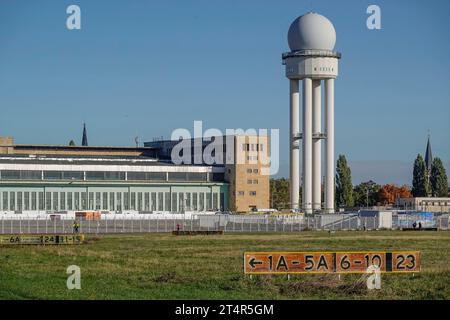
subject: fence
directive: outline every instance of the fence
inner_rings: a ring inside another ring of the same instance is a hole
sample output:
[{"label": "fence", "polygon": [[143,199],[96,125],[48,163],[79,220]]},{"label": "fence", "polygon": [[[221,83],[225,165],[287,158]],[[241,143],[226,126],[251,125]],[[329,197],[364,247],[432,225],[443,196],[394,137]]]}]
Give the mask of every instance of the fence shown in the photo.
[{"label": "fence", "polygon": [[[170,232],[174,230],[199,231],[224,230],[226,232],[297,232],[309,230],[369,230],[410,228],[415,221],[413,216],[403,219],[394,216],[390,226],[382,225],[378,217],[361,217],[357,215],[322,215],[310,217],[296,216],[230,215],[195,215],[180,219],[180,215],[173,218],[163,217],[127,217],[109,218],[98,220],[79,220],[79,232],[96,234],[113,233],[151,233]],[[23,219],[18,217],[14,219],[9,219],[0,218],[0,234],[15,234],[26,233],[31,234],[54,233],[73,233],[73,221],[69,219],[53,220],[44,217]],[[424,228],[433,227],[442,230],[449,230],[449,215],[435,216],[432,221],[427,222]]]}]

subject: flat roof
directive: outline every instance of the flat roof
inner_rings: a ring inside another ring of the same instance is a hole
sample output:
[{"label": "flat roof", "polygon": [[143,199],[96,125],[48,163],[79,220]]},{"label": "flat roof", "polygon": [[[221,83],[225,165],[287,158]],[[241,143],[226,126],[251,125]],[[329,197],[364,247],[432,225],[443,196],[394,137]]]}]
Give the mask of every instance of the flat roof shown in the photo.
[{"label": "flat roof", "polygon": [[21,144],[15,144],[11,146],[17,149],[45,149],[49,150],[62,149],[68,149],[76,151],[87,150],[106,150],[122,151],[120,150],[127,151],[142,151],[140,152],[155,150],[151,147],[133,147],[111,146],[83,146],[49,145],[43,145]]},{"label": "flat roof", "polygon": [[[199,171],[203,171],[224,172],[224,167],[220,166],[204,165],[186,164],[176,165],[169,161],[165,161],[154,158],[139,156],[98,156],[74,156],[66,155],[62,156],[56,155],[48,155],[44,156],[40,155],[33,156],[27,155],[16,155],[0,155],[0,167],[4,170],[24,170],[24,168],[32,168],[27,170],[41,170],[43,165],[53,167],[57,170],[66,168],[70,170],[77,168],[77,170],[83,169],[83,165],[88,171],[96,169],[111,171],[122,171],[128,168],[134,171],[139,169],[160,171],[161,170],[176,171],[181,171],[186,170],[194,172]],[[144,169],[146,167],[149,169]]]}]

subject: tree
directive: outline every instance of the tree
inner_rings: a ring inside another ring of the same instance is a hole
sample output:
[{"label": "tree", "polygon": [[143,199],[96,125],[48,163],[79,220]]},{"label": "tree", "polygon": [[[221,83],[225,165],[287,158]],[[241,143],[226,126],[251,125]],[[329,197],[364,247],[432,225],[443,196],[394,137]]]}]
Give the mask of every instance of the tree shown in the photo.
[{"label": "tree", "polygon": [[290,205],[289,199],[290,195],[289,188],[289,180],[283,178],[281,179],[270,179],[270,201],[271,207],[279,210],[282,209],[289,208],[289,203]]},{"label": "tree", "polygon": [[[290,209],[290,180],[283,178],[279,179],[270,179],[270,204],[271,208],[274,208],[279,210],[286,209]],[[300,192],[300,204],[301,206],[301,189]]]},{"label": "tree", "polygon": [[425,162],[419,153],[414,163],[413,174],[413,179],[412,183],[413,187],[412,189],[412,193],[414,197],[428,197],[431,193],[430,186],[427,177],[428,174]]},{"label": "tree", "polygon": [[354,206],[353,191],[352,180],[351,175],[351,171],[348,165],[347,166],[347,161],[344,155],[339,155],[337,162],[336,175],[336,204],[338,208],[342,206],[346,207],[350,207]]},{"label": "tree", "polygon": [[369,181],[360,183],[359,185],[355,186],[354,191],[353,189],[353,194],[355,205],[359,207],[372,206],[376,205],[378,200],[378,192],[381,186],[377,184],[371,180]]},{"label": "tree", "polygon": [[69,145],[70,146],[76,146],[75,142],[73,141],[75,140],[70,140]]},{"label": "tree", "polygon": [[432,196],[437,197],[448,197],[448,179],[446,173],[446,171],[440,158],[436,157],[432,163],[432,167],[430,177],[431,190]]},{"label": "tree", "polygon": [[390,204],[394,204],[397,198],[408,198],[412,197],[412,194],[410,190],[406,185],[399,187],[393,184],[387,184],[382,186],[379,190],[378,195],[378,200],[380,203],[385,205]]}]

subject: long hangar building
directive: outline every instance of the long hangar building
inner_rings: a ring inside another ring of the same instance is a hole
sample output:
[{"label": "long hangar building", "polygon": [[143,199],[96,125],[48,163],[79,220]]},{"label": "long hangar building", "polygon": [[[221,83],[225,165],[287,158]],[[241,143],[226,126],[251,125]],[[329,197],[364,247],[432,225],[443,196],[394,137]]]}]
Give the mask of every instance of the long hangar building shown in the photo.
[{"label": "long hangar building", "polygon": [[[233,137],[233,147],[226,144],[229,139],[223,139],[223,152],[228,156],[232,154],[235,161],[230,164],[219,164],[177,165],[172,162],[169,155],[176,142],[168,140],[145,143],[145,147],[64,146],[60,145],[25,145],[15,144],[12,137],[0,137],[0,210],[19,213],[42,211],[52,212],[78,210],[168,212],[232,210],[238,212],[269,208],[269,176],[261,173],[263,165],[249,161],[240,162],[235,160],[242,159],[251,160],[261,158],[262,153],[268,151],[268,137],[260,137],[256,144],[251,136],[238,135]],[[227,149],[234,148],[234,153],[227,153]],[[203,142],[202,149],[207,145]]]}]

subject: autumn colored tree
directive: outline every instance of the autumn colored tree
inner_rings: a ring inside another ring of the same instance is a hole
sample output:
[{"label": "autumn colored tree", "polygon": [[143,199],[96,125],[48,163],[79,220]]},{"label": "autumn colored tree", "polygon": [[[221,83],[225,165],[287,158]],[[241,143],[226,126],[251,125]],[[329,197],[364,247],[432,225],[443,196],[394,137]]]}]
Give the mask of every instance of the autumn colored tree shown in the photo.
[{"label": "autumn colored tree", "polygon": [[386,184],[381,187],[378,193],[378,201],[382,204],[394,204],[396,199],[399,198],[408,198],[412,197],[412,194],[408,186],[404,185],[404,186],[399,187],[393,184]]}]

